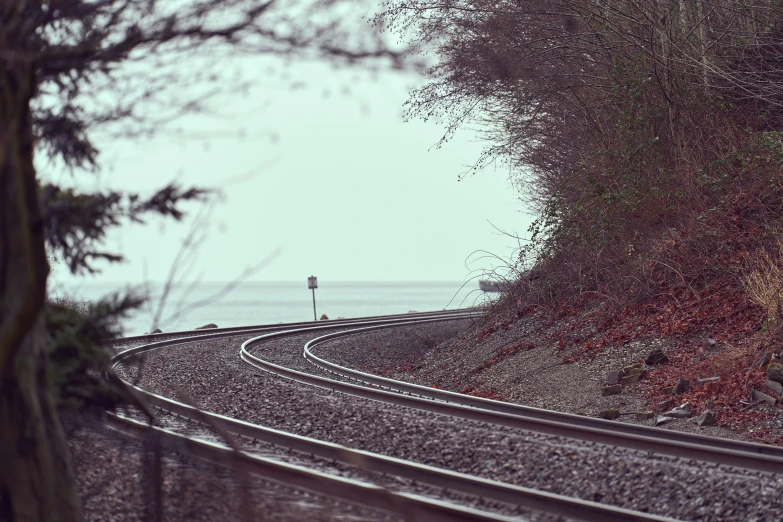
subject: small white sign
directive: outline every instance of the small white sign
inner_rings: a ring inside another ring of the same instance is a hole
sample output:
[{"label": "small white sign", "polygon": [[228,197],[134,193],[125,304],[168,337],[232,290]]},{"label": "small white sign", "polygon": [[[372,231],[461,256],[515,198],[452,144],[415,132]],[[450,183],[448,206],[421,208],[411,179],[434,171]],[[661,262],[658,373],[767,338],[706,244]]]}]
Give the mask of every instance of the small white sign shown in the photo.
[{"label": "small white sign", "polygon": [[315,289],[318,287],[317,282],[317,277],[313,276],[309,276],[311,277],[308,277],[308,289]]}]

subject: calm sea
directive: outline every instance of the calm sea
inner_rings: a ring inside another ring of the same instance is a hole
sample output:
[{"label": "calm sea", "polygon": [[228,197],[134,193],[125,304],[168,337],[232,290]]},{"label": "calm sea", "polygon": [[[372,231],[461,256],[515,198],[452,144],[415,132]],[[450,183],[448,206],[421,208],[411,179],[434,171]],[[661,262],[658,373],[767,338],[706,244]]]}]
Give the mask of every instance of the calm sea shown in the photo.
[{"label": "calm sea", "polygon": [[[192,329],[211,322],[223,327],[313,320],[312,294],[305,282],[245,282],[224,293],[226,283],[204,283],[173,288],[162,310],[159,326],[164,332]],[[317,317],[325,314],[331,319],[402,313],[410,311],[429,311],[469,307],[482,302],[483,297],[475,281],[465,284],[458,282],[331,282],[319,281],[319,287],[315,291]],[[52,295],[67,296],[81,300],[93,301],[123,288],[122,284],[84,283],[66,286],[60,284],[49,290]],[[151,298],[147,306],[122,323],[126,337],[150,332],[162,285],[153,283],[150,287]]]}]

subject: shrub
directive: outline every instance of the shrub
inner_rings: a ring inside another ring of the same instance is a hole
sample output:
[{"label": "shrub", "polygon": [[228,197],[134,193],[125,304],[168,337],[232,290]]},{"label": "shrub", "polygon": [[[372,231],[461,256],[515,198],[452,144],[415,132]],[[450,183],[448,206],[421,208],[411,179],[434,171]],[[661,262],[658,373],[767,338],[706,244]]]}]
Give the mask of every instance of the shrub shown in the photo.
[{"label": "shrub", "polygon": [[742,280],[743,286],[750,300],[761,307],[766,311],[765,329],[779,330],[783,320],[783,242],[778,241],[776,254],[772,255],[764,251],[758,253],[755,259],[748,263]]},{"label": "shrub", "polygon": [[119,334],[118,318],[139,304],[140,300],[134,296],[114,297],[94,303],[66,298],[48,298],[45,311],[50,380],[54,388],[58,407],[62,411],[82,410],[95,408],[111,409],[126,401],[119,385],[102,378],[102,373],[109,367],[110,353],[103,343]]}]

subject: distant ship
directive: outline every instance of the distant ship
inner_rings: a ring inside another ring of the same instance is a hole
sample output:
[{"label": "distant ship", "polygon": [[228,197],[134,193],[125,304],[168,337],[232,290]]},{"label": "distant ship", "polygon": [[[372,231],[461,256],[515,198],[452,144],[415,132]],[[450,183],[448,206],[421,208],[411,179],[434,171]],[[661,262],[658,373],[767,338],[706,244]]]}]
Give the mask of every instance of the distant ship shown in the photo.
[{"label": "distant ship", "polygon": [[484,292],[502,292],[507,291],[510,285],[508,282],[500,281],[479,280],[479,289]]}]

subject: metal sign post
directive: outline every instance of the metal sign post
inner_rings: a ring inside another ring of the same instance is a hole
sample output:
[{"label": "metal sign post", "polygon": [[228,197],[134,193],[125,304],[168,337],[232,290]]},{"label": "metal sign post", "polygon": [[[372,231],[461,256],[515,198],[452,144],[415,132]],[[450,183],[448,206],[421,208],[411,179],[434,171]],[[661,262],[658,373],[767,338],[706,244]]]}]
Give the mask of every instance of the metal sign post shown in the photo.
[{"label": "metal sign post", "polygon": [[314,321],[318,320],[317,319],[316,312],[315,290],[317,287],[317,277],[311,275],[308,279],[308,288],[312,290],[313,299],[313,303]]}]

